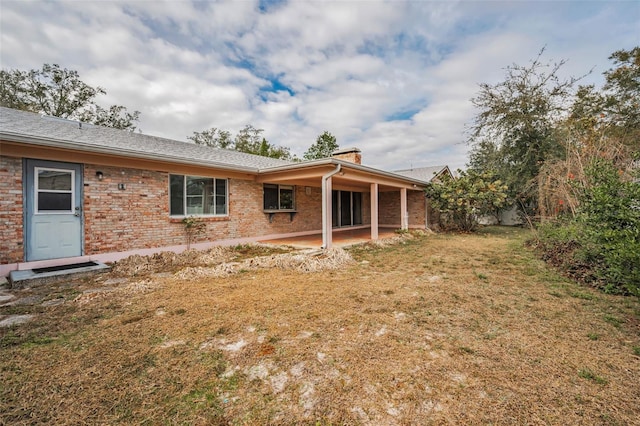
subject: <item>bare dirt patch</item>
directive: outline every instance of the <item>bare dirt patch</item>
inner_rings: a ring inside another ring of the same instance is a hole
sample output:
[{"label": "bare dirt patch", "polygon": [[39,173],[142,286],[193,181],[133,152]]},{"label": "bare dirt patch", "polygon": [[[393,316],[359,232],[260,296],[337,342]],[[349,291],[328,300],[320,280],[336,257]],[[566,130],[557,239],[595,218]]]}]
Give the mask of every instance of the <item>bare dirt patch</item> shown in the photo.
[{"label": "bare dirt patch", "polygon": [[171,273],[186,267],[209,267],[227,262],[236,261],[262,256],[291,252],[293,249],[289,247],[278,247],[256,244],[248,244],[230,247],[217,246],[207,250],[188,250],[181,253],[163,252],[148,256],[134,255],[116,262],[112,266],[112,275],[128,277],[158,273]]},{"label": "bare dirt patch", "polygon": [[[58,289],[49,298],[63,298],[64,303],[45,306],[10,308],[21,314],[37,314],[34,321],[0,331],[0,423],[17,424],[151,423],[224,424],[637,424],[640,413],[640,304],[637,299],[609,296],[572,283],[552,272],[522,246],[526,231],[492,228],[478,235],[422,235],[398,239],[394,245],[363,245],[348,251],[348,259],[337,268],[304,273],[295,267],[250,267],[249,259],[277,257],[278,253],[215,255],[215,262],[134,270],[136,275],[121,282],[122,270],[96,281]],[[234,273],[208,276],[185,273],[190,268],[213,268],[235,262]],[[102,287],[112,291],[83,292]]]}]

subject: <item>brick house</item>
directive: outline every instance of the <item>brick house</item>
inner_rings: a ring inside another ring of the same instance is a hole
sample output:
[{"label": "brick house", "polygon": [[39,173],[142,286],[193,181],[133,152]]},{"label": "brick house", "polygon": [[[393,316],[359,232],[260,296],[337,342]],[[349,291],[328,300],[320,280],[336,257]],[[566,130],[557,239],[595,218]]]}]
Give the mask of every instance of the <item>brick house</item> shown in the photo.
[{"label": "brick house", "polygon": [[354,148],[336,152],[332,158],[301,162],[290,162],[92,125],[0,107],[0,277],[12,271],[95,260],[109,262],[134,254],[149,254],[165,250],[180,251],[186,249],[186,236],[182,218],[197,215],[206,225],[205,231],[192,247],[203,248],[218,244],[235,244],[275,238],[323,233],[323,247],[331,247],[333,233],[346,228],[369,228],[372,240],[377,238],[379,227],[426,228],[428,220],[426,200],[422,189],[429,179],[406,171],[394,173],[361,165],[360,151]]}]

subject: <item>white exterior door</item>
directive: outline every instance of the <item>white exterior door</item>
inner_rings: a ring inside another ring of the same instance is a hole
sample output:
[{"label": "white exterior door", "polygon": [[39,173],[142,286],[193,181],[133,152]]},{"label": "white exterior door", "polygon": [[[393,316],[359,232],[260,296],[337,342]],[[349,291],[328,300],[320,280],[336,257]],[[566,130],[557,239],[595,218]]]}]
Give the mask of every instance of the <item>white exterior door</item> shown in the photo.
[{"label": "white exterior door", "polygon": [[35,160],[26,160],[26,221],[25,232],[26,260],[31,261],[70,257],[82,255],[82,168],[81,164],[54,162]]}]

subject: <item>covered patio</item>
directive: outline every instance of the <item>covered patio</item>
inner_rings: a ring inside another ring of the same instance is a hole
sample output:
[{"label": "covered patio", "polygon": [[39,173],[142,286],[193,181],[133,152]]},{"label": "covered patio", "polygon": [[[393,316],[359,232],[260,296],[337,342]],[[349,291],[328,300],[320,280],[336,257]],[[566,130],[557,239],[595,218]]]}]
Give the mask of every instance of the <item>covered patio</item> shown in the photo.
[{"label": "covered patio", "polygon": [[[332,236],[333,247],[347,247],[356,244],[367,242],[372,240],[370,227],[359,227],[361,228],[339,229],[333,229]],[[317,233],[308,235],[295,237],[272,239],[258,241],[261,243],[279,245],[285,245],[300,248],[315,248],[319,249],[323,247],[323,237],[322,233]],[[396,235],[396,228],[378,228],[378,239],[383,239],[392,237]]]},{"label": "covered patio", "polygon": [[[286,237],[275,241],[284,244],[323,248],[330,248],[335,245],[342,246],[382,238],[393,233],[395,229],[407,230],[410,226],[426,227],[426,201],[423,190],[425,181],[367,167],[360,164],[335,158],[330,158],[263,169],[257,177],[255,182],[272,185],[287,185],[294,187],[304,188],[308,196],[312,193],[311,188],[321,188],[320,212],[322,228],[322,233],[303,236]],[[280,212],[290,212],[292,220],[297,212],[295,208],[290,210],[280,210]],[[272,216],[276,211],[264,210]],[[297,209],[304,209],[298,204]]]}]

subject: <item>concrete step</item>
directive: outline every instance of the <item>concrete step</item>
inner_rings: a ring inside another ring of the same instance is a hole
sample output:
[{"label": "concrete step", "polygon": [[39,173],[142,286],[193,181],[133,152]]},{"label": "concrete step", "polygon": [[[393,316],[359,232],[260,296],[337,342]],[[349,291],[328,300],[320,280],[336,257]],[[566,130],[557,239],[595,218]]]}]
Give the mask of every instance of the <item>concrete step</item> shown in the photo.
[{"label": "concrete step", "polygon": [[100,262],[94,261],[75,264],[43,268],[39,268],[27,270],[13,271],[10,273],[9,280],[11,288],[28,288],[46,284],[56,283],[67,280],[81,278],[110,270],[110,266]]}]

